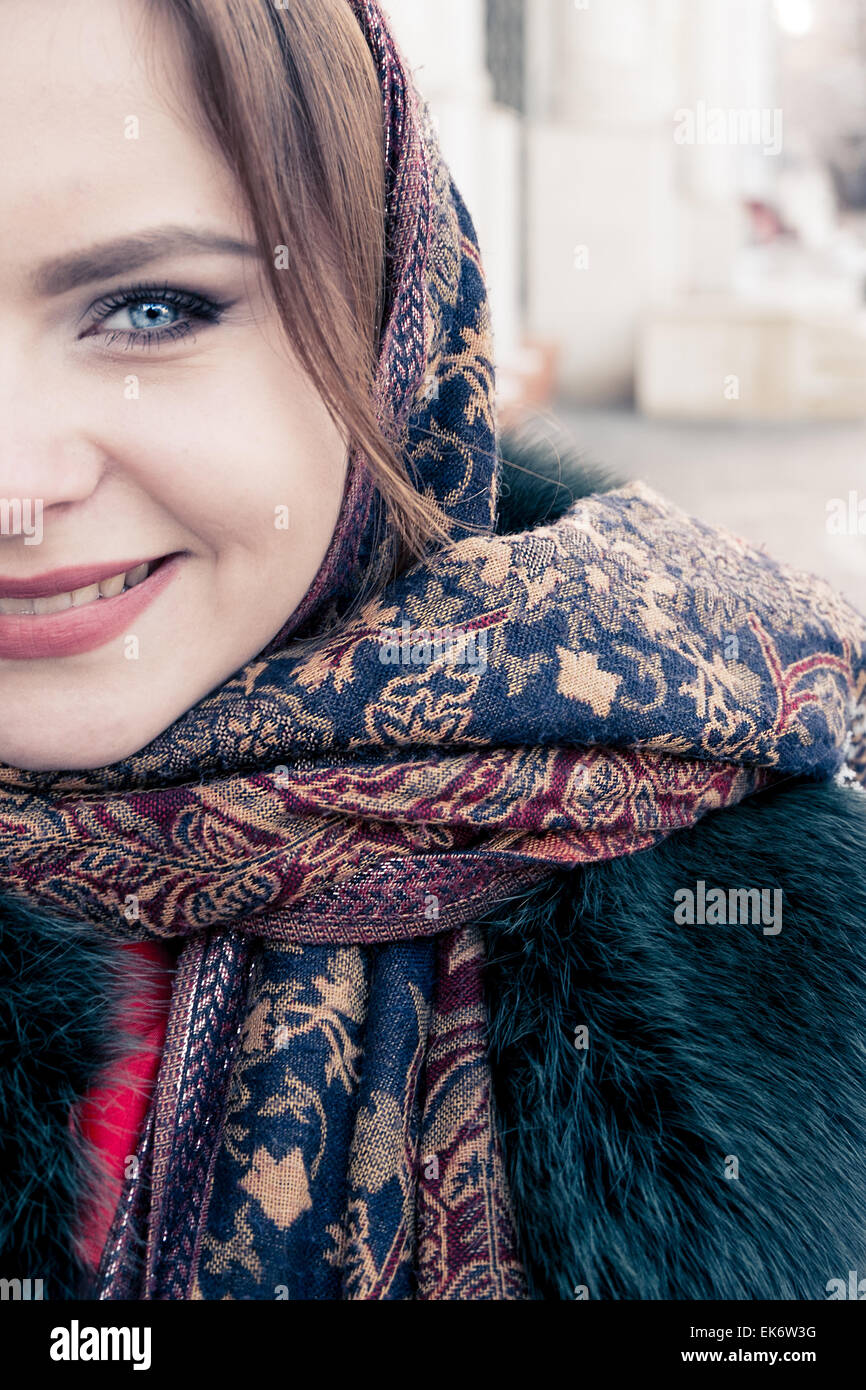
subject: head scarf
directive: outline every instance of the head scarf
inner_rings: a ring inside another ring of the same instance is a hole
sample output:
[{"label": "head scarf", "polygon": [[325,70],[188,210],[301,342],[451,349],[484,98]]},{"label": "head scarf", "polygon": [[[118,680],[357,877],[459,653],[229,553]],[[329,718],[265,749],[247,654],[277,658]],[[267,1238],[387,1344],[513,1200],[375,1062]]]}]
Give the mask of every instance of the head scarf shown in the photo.
[{"label": "head scarf", "polygon": [[579,502],[557,521],[517,535],[496,535],[497,463],[493,357],[486,291],[473,224],[440,154],[435,131],[375,0],[350,0],[378,68],[386,136],[387,300],[375,391],[383,425],[398,436],[415,486],[437,499],[447,516],[452,540],[378,591],[350,621],[332,625],[378,562],[383,510],[365,459],[353,450],[340,523],[306,600],[264,652],[132,758],[96,771],[45,774],[0,767],[0,838],[6,890],[123,940],[183,936],[168,1033],[152,1112],[103,1262],[101,1296],[148,1298],[524,1298],[486,1063],[479,915],[556,869],[634,852],[783,776],[832,774],[839,767],[854,696],[866,682],[866,622],[823,583],[777,565],[747,544],[687,517],[639,483]]}]

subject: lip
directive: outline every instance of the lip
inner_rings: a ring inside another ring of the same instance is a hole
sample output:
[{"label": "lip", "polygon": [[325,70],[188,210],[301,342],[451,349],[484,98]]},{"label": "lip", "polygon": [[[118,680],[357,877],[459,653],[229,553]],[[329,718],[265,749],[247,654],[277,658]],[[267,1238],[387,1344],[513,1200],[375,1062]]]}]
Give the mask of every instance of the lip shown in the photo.
[{"label": "lip", "polygon": [[[31,660],[81,654],[97,648],[129,630],[130,626],[178,574],[185,556],[184,552],[148,560],[156,566],[141,583],[114,597],[97,599],[79,608],[69,608],[56,613],[40,615],[0,614],[0,660]],[[0,576],[0,597],[41,597],[69,591],[133,568],[143,560],[129,564],[112,562],[108,565],[70,567],[53,571],[29,580],[8,580]]]},{"label": "lip", "polygon": [[47,597],[85,587],[122,573],[126,573],[143,563],[155,563],[160,557],[147,556],[129,561],[109,562],[98,566],[90,565],[72,566],[59,569],[28,579],[14,579],[0,575],[0,598]]}]

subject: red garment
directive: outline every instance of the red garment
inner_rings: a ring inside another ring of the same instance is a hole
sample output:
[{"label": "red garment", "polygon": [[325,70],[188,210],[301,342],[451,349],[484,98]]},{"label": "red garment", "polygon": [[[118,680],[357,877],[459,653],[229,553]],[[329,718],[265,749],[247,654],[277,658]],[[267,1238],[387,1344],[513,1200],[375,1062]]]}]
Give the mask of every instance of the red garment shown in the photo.
[{"label": "red garment", "polygon": [[135,1152],[156,1079],[165,1038],[175,958],[170,948],[159,942],[120,943],[118,949],[130,953],[133,965],[140,961],[159,968],[144,971],[119,1023],[142,1042],[131,1054],[102,1073],[98,1083],[83,1096],[70,1119],[79,1134],[93,1145],[100,1174],[100,1187],[80,1213],[79,1252],[88,1265],[97,1268],[120,1195],[128,1161]]}]

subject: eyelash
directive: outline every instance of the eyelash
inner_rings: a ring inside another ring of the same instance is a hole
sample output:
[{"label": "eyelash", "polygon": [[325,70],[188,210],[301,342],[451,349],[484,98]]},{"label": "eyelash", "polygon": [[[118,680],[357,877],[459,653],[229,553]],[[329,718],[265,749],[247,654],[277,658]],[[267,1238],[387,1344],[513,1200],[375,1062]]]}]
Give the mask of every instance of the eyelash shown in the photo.
[{"label": "eyelash", "polygon": [[118,345],[124,350],[146,347],[159,347],[168,342],[176,341],[194,332],[196,321],[199,325],[217,324],[228,306],[191,291],[182,290],[167,284],[138,284],[106,296],[91,307],[90,314],[95,317],[93,324],[82,336],[94,336],[100,324],[122,309],[144,304],[169,306],[187,314],[188,318],[161,328],[152,329],[110,330],[105,335],[105,347]]}]

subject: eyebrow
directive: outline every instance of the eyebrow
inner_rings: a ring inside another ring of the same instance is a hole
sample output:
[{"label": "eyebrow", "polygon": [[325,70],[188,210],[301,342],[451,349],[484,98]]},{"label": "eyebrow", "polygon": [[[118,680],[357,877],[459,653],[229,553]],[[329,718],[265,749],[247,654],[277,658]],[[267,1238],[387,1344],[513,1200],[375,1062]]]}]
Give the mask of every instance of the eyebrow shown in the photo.
[{"label": "eyebrow", "polygon": [[173,255],[203,252],[258,257],[259,247],[218,233],[175,226],[161,226],[109,241],[44,262],[32,275],[31,284],[36,294],[43,296],[59,295],[98,280],[137,270],[154,261]]}]

